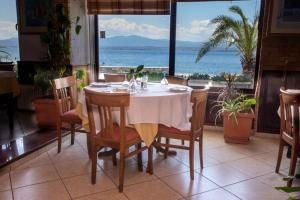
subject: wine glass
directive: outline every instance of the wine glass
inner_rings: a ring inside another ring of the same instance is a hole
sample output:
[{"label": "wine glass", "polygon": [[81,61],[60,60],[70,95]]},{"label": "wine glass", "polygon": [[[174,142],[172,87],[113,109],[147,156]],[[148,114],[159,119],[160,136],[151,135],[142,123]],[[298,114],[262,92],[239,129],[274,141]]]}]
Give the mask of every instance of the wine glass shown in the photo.
[{"label": "wine glass", "polygon": [[148,76],[147,74],[144,74],[141,79],[141,89],[146,89],[147,88]]},{"label": "wine glass", "polygon": [[166,73],[164,73],[164,75],[161,81],[161,85],[168,85],[168,81],[166,77]]},{"label": "wine glass", "polygon": [[125,73],[125,74],[124,78],[125,76],[123,83],[122,81],[122,86],[127,87],[129,86],[129,83],[127,79],[127,73]]}]

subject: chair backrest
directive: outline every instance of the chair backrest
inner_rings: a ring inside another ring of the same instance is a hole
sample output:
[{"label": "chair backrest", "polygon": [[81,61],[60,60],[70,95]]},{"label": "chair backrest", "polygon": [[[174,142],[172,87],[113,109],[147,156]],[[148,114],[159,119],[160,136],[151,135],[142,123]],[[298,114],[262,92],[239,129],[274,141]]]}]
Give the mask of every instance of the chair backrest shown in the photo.
[{"label": "chair backrest", "polygon": [[168,83],[173,84],[185,85],[186,87],[187,83],[187,80],[181,77],[172,76],[168,76],[166,77],[168,81]]},{"label": "chair backrest", "polygon": [[204,88],[206,89],[196,89],[192,91],[191,98],[191,103],[193,103],[193,111],[192,115],[191,124],[192,132],[198,132],[199,130],[203,131],[203,128],[205,119],[206,105],[208,96],[208,92],[209,88]]},{"label": "chair backrest", "polygon": [[298,144],[299,134],[299,117],[300,97],[300,93],[290,92],[292,91],[284,90],[282,87],[280,90],[280,110],[281,126],[280,130],[282,135],[287,142],[293,142]]},{"label": "chair backrest", "polygon": [[73,76],[70,76],[62,78],[52,80],[53,91],[59,111],[62,114],[70,110],[75,108],[75,88],[76,82],[74,77]]},{"label": "chair backrest", "polygon": [[93,137],[97,135],[96,125],[95,124],[93,110],[95,107],[97,110],[99,115],[100,123],[101,134],[105,134],[108,138],[112,136],[113,132],[113,117],[112,110],[120,110],[120,128],[121,144],[125,142],[125,138],[124,131],[126,123],[125,114],[125,109],[129,106],[130,102],[130,93],[111,93],[97,92],[85,89],[86,102],[89,120],[90,132]]},{"label": "chair backrest", "polygon": [[104,74],[105,82],[123,82],[125,79],[125,74]]}]

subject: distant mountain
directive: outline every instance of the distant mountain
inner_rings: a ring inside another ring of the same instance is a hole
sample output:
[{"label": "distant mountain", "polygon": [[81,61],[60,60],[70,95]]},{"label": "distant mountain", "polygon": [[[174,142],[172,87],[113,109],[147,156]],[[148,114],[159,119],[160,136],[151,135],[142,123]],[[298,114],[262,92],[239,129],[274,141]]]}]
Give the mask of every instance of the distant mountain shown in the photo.
[{"label": "distant mountain", "polygon": [[19,56],[19,45],[18,38],[9,38],[11,39],[0,40],[0,49],[9,53],[10,53],[10,54],[12,58],[17,58],[18,60]]},{"label": "distant mountain", "polygon": [[[109,38],[101,39],[100,40],[100,46],[105,47],[168,47],[169,45],[169,40],[165,39],[152,39],[144,37],[133,35],[129,36],[118,36]],[[202,44],[198,42],[181,41],[177,41],[176,45],[179,47],[198,47]]]}]

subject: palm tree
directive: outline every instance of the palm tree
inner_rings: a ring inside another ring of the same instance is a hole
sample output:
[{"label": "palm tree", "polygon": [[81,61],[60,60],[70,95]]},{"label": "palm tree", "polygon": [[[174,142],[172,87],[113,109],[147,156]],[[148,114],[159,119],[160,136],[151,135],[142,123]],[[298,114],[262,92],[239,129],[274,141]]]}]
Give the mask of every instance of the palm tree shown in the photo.
[{"label": "palm tree", "polygon": [[197,56],[196,61],[197,62],[211,50],[221,44],[225,44],[227,49],[232,46],[235,46],[239,52],[241,56],[241,62],[243,70],[243,73],[252,72],[254,71],[255,58],[254,53],[256,49],[257,45],[258,21],[258,15],[255,16],[253,22],[249,22],[247,17],[244,14],[240,7],[236,6],[229,7],[229,11],[238,15],[242,19],[238,20],[231,17],[224,15],[217,16],[216,18],[212,19],[210,23],[217,25],[215,30],[209,39],[209,41],[205,42],[203,46],[199,51]]}]

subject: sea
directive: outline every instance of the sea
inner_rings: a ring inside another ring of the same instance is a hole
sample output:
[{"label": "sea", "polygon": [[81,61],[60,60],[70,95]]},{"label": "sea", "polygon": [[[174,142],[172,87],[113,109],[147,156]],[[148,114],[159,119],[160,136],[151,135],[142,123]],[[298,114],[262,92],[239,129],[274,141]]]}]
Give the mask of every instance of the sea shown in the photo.
[{"label": "sea", "polygon": [[[223,72],[228,72],[232,73],[241,74],[242,70],[240,59],[240,56],[236,50],[232,49],[228,50],[220,49],[213,50],[208,53],[197,63],[195,61],[199,48],[193,47],[176,47],[175,66],[175,74],[188,74],[197,73],[213,75],[217,75]],[[144,64],[145,68],[150,67],[169,67],[169,48],[165,47],[117,47],[119,46],[107,47],[108,46],[100,48],[99,54],[100,66],[116,66],[133,67]]]}]

